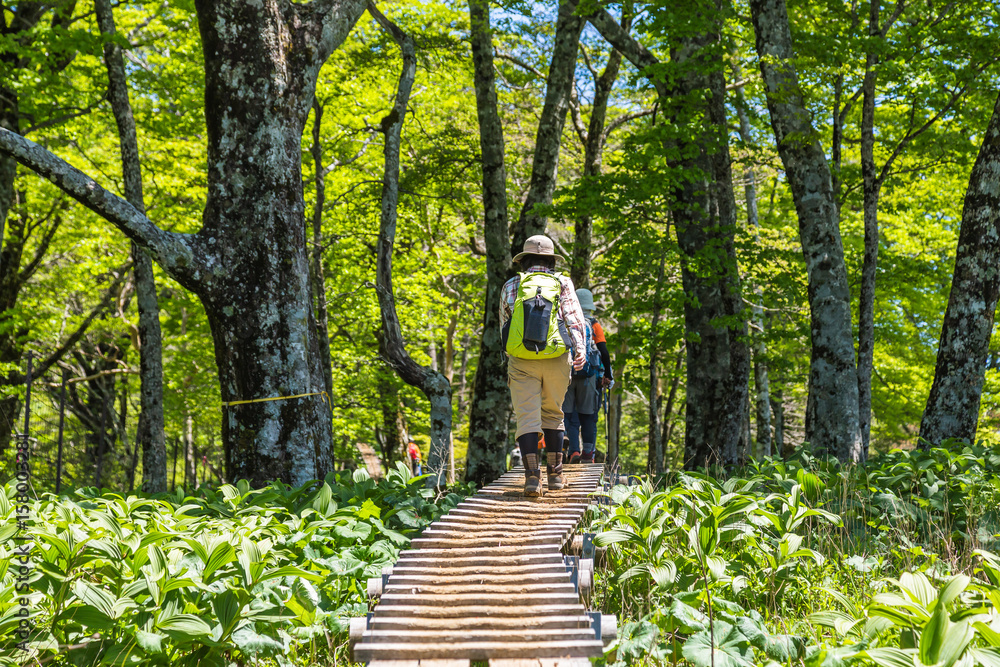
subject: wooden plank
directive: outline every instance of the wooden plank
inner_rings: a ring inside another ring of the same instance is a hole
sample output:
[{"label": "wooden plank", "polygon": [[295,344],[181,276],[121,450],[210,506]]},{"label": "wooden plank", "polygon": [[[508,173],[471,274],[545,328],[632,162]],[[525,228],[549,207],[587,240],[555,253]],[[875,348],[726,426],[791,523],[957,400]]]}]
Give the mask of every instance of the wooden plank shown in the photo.
[{"label": "wooden plank", "polygon": [[521,629],[489,629],[456,631],[442,628],[435,630],[425,628],[417,630],[392,630],[382,629],[366,631],[362,641],[368,643],[417,643],[510,642],[578,641],[597,639],[592,628]]},{"label": "wooden plank", "polygon": [[555,512],[585,511],[589,507],[589,503],[569,502],[559,503],[557,507],[549,507],[552,503],[546,503],[544,494],[539,500],[502,500],[494,498],[484,498],[477,495],[464,500],[456,507],[461,508],[467,506],[488,507],[503,511],[522,511],[530,513],[542,513],[547,514]]},{"label": "wooden plank", "polygon": [[[445,517],[430,524],[429,529],[459,529],[466,530],[471,529],[490,528],[498,530],[516,531],[526,531],[537,530],[539,525],[539,519],[527,519],[519,521],[508,518],[502,519],[497,519],[491,516],[465,516],[458,515]],[[571,519],[560,519],[548,517],[541,519],[543,525],[547,527],[568,529],[574,527],[578,522]]]},{"label": "wooden plank", "polygon": [[536,605],[529,609],[513,606],[479,605],[452,605],[445,607],[429,605],[379,605],[374,618],[385,617],[435,618],[458,619],[473,617],[511,617],[523,619],[533,615],[540,616],[546,614],[555,616],[580,615],[585,609],[581,603],[573,604],[556,604]]},{"label": "wooden plank", "polygon": [[[429,555],[422,551],[411,551],[406,556],[399,559],[398,565],[402,567],[431,567],[443,569],[477,567],[505,571],[523,566],[534,565],[564,565],[563,556],[560,552],[533,554],[514,554],[502,561],[488,556],[456,556],[442,561],[437,555]],[[392,571],[397,572],[395,566]]]},{"label": "wooden plank", "polygon": [[[418,550],[421,557],[433,556],[441,558],[456,558],[461,557],[484,556],[502,559],[508,557],[524,555],[545,555],[553,552],[552,545],[533,545],[515,546],[517,545],[471,547],[467,548],[422,548]],[[409,555],[417,553],[417,550],[408,550],[400,553],[401,559],[404,554]]]},{"label": "wooden plank", "polygon": [[463,538],[459,533],[448,536],[433,535],[426,538],[414,538],[410,544],[411,548],[423,550],[432,549],[439,549],[462,550],[478,548],[504,548],[511,547],[548,546],[557,550],[563,539],[564,534],[541,534],[528,536],[506,535],[483,536],[471,535]]},{"label": "wooden plank", "polygon": [[591,663],[589,659],[577,658],[547,658],[543,659],[493,659],[489,660],[489,667],[590,667]]},{"label": "wooden plank", "polygon": [[479,586],[485,584],[497,584],[511,582],[523,582],[531,584],[552,583],[562,583],[570,581],[570,575],[567,571],[532,573],[517,572],[513,574],[505,570],[486,574],[482,573],[470,574],[448,574],[444,576],[437,574],[393,574],[389,581],[389,585],[417,585],[442,582]]},{"label": "wooden plank", "polygon": [[372,619],[372,630],[380,629],[399,630],[420,630],[425,629],[435,631],[443,629],[457,631],[468,630],[472,631],[489,629],[521,631],[527,630],[567,628],[572,629],[588,629],[592,627],[592,619],[586,615],[552,615],[512,616],[508,617],[496,616],[489,617],[477,616],[464,618],[388,617],[377,615]]},{"label": "wooden plank", "polygon": [[511,593],[500,596],[476,592],[439,594],[433,591],[422,591],[416,594],[410,593],[387,593],[382,595],[376,608],[376,613],[384,607],[395,605],[414,606],[451,606],[455,605],[472,606],[516,606],[528,614],[527,606],[562,605],[579,604],[579,596],[571,585],[568,592],[556,593]]},{"label": "wooden plank", "polygon": [[388,594],[411,595],[432,594],[439,595],[450,594],[455,596],[474,593],[481,595],[490,594],[498,595],[539,594],[545,593],[575,595],[576,587],[568,581],[562,582],[537,582],[521,583],[514,581],[503,583],[484,583],[471,586],[466,583],[453,583],[448,579],[433,583],[429,582],[413,583],[397,583],[391,579],[383,592],[383,598]]},{"label": "wooden plank", "polygon": [[584,510],[573,510],[544,512],[521,512],[474,505],[459,507],[450,511],[443,519],[464,518],[501,520],[505,517],[515,516],[519,522],[525,522],[543,520],[552,520],[578,522],[584,514]]},{"label": "wooden plank", "polygon": [[424,659],[458,658],[474,660],[487,660],[495,658],[580,658],[597,657],[603,655],[603,643],[596,640],[576,641],[501,642],[471,642],[448,644],[418,643],[375,643],[363,642],[356,645],[354,649],[355,659],[359,661],[372,661],[382,659],[405,660]]},{"label": "wooden plank", "polygon": [[420,660],[373,660],[368,663],[368,667],[469,667],[470,661],[466,659],[422,659]]},{"label": "wooden plank", "polygon": [[526,526],[519,530],[490,527],[484,525],[463,527],[451,525],[440,528],[426,528],[418,539],[434,537],[438,538],[457,537],[467,537],[471,539],[487,539],[493,537],[508,538],[522,540],[534,537],[561,537],[573,528],[566,526],[550,526],[545,522],[533,528]]},{"label": "wooden plank", "polygon": [[534,574],[563,574],[566,570],[563,560],[559,558],[547,562],[510,564],[499,563],[494,560],[490,561],[457,564],[452,564],[434,559],[430,560],[412,559],[398,565],[394,570],[392,576],[427,575],[441,577],[470,575],[483,576],[495,576],[512,574],[518,576],[524,576]]}]

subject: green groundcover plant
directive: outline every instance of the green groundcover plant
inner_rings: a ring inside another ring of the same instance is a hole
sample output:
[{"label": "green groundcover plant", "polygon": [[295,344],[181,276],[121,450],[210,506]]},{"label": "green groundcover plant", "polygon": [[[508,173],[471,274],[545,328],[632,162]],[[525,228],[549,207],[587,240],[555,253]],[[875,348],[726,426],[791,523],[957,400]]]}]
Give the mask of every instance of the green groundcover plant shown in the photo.
[{"label": "green groundcover plant", "polygon": [[[340,473],[295,489],[279,483],[254,491],[244,482],[189,494],[122,495],[90,488],[66,497],[47,495],[32,504],[29,534],[32,540],[30,594],[16,592],[11,539],[18,529],[13,505],[14,489],[10,484],[0,496],[0,642],[5,647],[0,664],[15,665],[27,658],[49,665],[185,665],[206,667],[251,664],[262,660],[279,665],[342,661],[349,618],[369,611],[363,583],[393,561],[415,533],[462,500],[459,492],[439,496],[400,464],[381,481],[373,481],[364,470]],[[28,598],[31,620],[38,629],[30,642],[31,654],[13,652],[23,596]]]},{"label": "green groundcover plant", "polygon": [[595,543],[608,548],[599,592],[602,608],[625,619],[620,636],[604,657],[615,664],[690,664],[699,667],[745,667],[762,664],[834,667],[843,665],[1000,667],[1000,559],[990,551],[1000,545],[1000,449],[955,444],[931,451],[893,451],[860,467],[846,468],[805,455],[794,461],[763,461],[726,480],[686,472],[664,488],[648,483],[610,489],[610,504],[594,510]]}]

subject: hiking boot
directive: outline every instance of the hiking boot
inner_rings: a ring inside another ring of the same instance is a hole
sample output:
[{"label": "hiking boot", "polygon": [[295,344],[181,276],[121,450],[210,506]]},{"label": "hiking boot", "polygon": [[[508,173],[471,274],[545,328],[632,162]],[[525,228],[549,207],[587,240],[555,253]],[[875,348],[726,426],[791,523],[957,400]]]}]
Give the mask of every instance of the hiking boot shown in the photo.
[{"label": "hiking boot", "polygon": [[568,464],[577,464],[581,462],[581,452],[575,451],[569,455]]},{"label": "hiking boot", "polygon": [[541,480],[541,473],[537,454],[529,454],[524,458],[525,474],[524,497],[541,497],[544,492],[543,486]]},{"label": "hiking boot", "polygon": [[579,463],[587,464],[594,463],[595,458],[595,454],[594,450],[589,452],[585,452],[581,455]]},{"label": "hiking boot", "polygon": [[563,456],[562,452],[551,452],[547,454],[547,480],[549,490],[558,490],[563,488],[564,484],[564,479],[562,473],[562,460]]}]

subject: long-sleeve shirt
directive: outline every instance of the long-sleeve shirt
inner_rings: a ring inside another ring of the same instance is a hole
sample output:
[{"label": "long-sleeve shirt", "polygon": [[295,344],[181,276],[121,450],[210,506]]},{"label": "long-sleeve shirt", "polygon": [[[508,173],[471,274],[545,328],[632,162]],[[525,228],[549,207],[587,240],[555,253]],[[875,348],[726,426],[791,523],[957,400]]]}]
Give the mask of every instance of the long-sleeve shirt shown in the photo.
[{"label": "long-sleeve shirt", "polygon": [[[559,308],[557,316],[565,325],[572,339],[576,359],[582,359],[585,354],[585,319],[571,279],[567,276],[559,274],[561,287]],[[520,275],[515,275],[504,284],[501,294],[500,315],[501,328],[505,325],[512,315],[520,283]],[[551,274],[555,274],[554,270],[541,266],[534,266],[527,269],[526,273],[542,272]]]}]

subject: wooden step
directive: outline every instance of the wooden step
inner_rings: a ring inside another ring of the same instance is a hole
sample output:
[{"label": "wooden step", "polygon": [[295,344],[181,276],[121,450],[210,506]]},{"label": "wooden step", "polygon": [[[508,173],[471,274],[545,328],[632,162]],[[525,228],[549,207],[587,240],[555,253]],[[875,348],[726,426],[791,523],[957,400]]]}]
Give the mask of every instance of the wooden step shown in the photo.
[{"label": "wooden step", "polygon": [[395,630],[379,629],[365,632],[362,641],[368,643],[405,643],[520,642],[572,641],[596,640],[596,636],[592,628],[513,629],[498,629],[458,630],[422,628],[418,630]]},{"label": "wooden step", "polygon": [[477,586],[490,584],[513,583],[537,584],[548,583],[563,583],[571,581],[569,571],[561,571],[545,572],[511,573],[507,571],[484,574],[449,574],[445,576],[438,574],[419,574],[399,573],[395,572],[390,576],[389,585],[418,585],[440,583],[459,585]]},{"label": "wooden step", "polygon": [[471,586],[466,583],[452,583],[451,579],[435,583],[425,582],[412,584],[408,583],[398,583],[391,577],[383,592],[383,598],[388,594],[413,595],[429,594],[442,595],[447,594],[457,596],[469,593],[474,590],[479,595],[492,594],[496,595],[523,594],[555,594],[559,593],[576,594],[576,587],[567,580],[562,582],[533,582],[527,583],[514,581],[503,583],[481,583]]},{"label": "wooden step", "polygon": [[355,646],[354,651],[355,660],[363,662],[384,659],[401,660],[455,658],[475,660],[486,660],[499,657],[510,658],[580,658],[597,657],[603,655],[603,643],[597,640],[575,641],[500,642],[460,642],[448,644],[440,643],[372,643],[363,641]]},{"label": "wooden step", "polygon": [[524,610],[530,606],[567,605],[579,602],[579,596],[570,584],[567,592],[555,593],[530,592],[524,593],[509,593],[502,595],[493,595],[476,592],[439,594],[433,591],[422,591],[418,593],[387,593],[382,595],[376,608],[376,613],[385,607],[393,605],[414,606],[433,606],[444,607],[456,605],[471,606],[515,606]]},{"label": "wooden step", "polygon": [[479,562],[476,558],[473,563],[456,565],[434,559],[430,560],[414,559],[399,563],[394,567],[391,577],[402,576],[429,576],[440,578],[453,576],[464,577],[491,577],[508,575],[513,576],[543,575],[562,574],[567,572],[563,559],[559,557],[543,562],[532,562],[507,564],[490,561]]},{"label": "wooden step", "polygon": [[523,630],[568,628],[573,629],[581,629],[592,628],[592,619],[585,615],[557,615],[493,617],[475,616],[464,618],[389,617],[377,615],[372,618],[372,629],[418,630],[425,629],[435,631],[443,629],[450,630],[464,630],[505,629],[514,631]]},{"label": "wooden step", "polygon": [[471,535],[464,537],[459,534],[453,533],[445,536],[431,535],[425,538],[414,538],[410,544],[411,548],[422,550],[440,549],[463,550],[485,548],[509,548],[547,545],[557,550],[567,534],[563,533],[552,534],[546,533],[525,536],[515,535],[485,536]]},{"label": "wooden step", "polygon": [[401,552],[400,557],[408,556],[419,553],[421,557],[435,556],[440,558],[481,557],[489,557],[502,560],[509,557],[531,555],[545,555],[553,552],[553,547],[548,544],[534,545],[526,545],[480,546],[447,548],[441,547],[423,548]]},{"label": "wooden step", "polygon": [[429,605],[385,605],[379,604],[375,613],[375,619],[380,616],[391,617],[438,618],[459,619],[473,617],[505,617],[524,618],[530,615],[542,616],[546,614],[555,616],[578,615],[583,613],[585,609],[581,603],[573,604],[556,604],[536,605],[529,609],[515,606],[479,605],[452,605],[444,607]]}]

